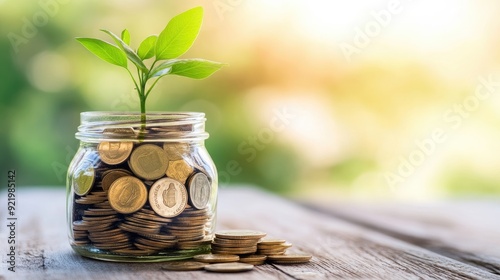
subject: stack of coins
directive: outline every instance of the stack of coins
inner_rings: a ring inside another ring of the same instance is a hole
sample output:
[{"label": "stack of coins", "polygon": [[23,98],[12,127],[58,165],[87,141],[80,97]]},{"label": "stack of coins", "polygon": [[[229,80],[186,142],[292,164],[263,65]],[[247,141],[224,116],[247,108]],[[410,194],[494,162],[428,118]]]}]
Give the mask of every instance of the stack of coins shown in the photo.
[{"label": "stack of coins", "polygon": [[[208,271],[215,272],[240,272],[247,271],[253,269],[254,265],[247,263],[242,263],[240,258],[238,255],[222,254],[205,254],[201,255],[197,255],[193,257],[196,262],[205,263],[204,269]],[[163,269],[168,269],[167,267]]]},{"label": "stack of coins", "polygon": [[200,255],[197,255],[192,258],[196,261],[197,261],[205,263],[219,263],[236,262],[240,259],[238,255],[233,255],[225,254],[227,255],[221,254],[204,254]]},{"label": "stack of coins", "polygon": [[265,264],[267,257],[268,256],[262,255],[253,254],[251,255],[240,256],[240,258],[239,262],[244,263],[251,264],[255,266]]},{"label": "stack of coins", "polygon": [[260,241],[259,241],[257,245],[257,253],[263,255],[281,255],[285,254],[287,249],[291,247],[293,245],[290,243],[286,242],[286,240],[280,239],[264,239]]},{"label": "stack of coins", "polygon": [[[129,142],[101,142],[96,149],[92,147],[85,147],[83,154],[71,168],[72,184],[75,193],[72,216],[73,242],[74,246],[90,246],[117,254],[130,255],[149,255],[163,252],[183,250],[208,251],[212,235],[214,214],[209,202],[212,198],[212,179],[208,176],[213,173],[208,164],[199,158],[187,143],[158,143],[136,144]],[[121,132],[107,131],[108,134]]]},{"label": "stack of coins", "polygon": [[226,231],[219,231],[215,233],[215,237],[212,243],[212,253],[216,254],[235,255],[239,257],[239,262],[255,265],[262,265],[267,261],[269,262],[283,264],[294,264],[307,262],[313,257],[309,255],[299,254],[287,255],[286,252],[288,248],[292,247],[292,244],[283,239],[265,238],[266,233],[250,230],[228,230]]},{"label": "stack of coins", "polygon": [[254,266],[250,264],[247,264],[235,262],[214,263],[208,264],[203,262],[193,261],[174,261],[176,262],[171,262],[164,265],[161,268],[165,270],[174,271],[191,271],[205,269],[206,271],[217,272],[223,272],[230,273],[247,271],[252,270]]},{"label": "stack of coins", "polygon": [[178,271],[195,270],[203,269],[213,272],[240,272],[252,270],[255,266],[265,264],[266,260],[271,263],[278,264],[299,264],[309,262],[313,256],[305,254],[286,254],[286,250],[292,246],[292,244],[283,239],[261,239],[267,234],[262,232],[249,230],[227,230],[215,232],[215,237],[212,242],[212,254],[207,254],[197,255],[193,257],[194,261],[179,261],[164,265],[161,269]]},{"label": "stack of coins", "polygon": [[312,257],[311,255],[303,254],[284,254],[282,255],[271,255],[267,257],[268,262],[278,264],[299,264],[306,263],[310,261]]},{"label": "stack of coins", "polygon": [[267,234],[262,232],[257,231],[247,230],[229,230],[227,231],[220,231],[215,233],[215,237],[211,245],[213,253],[218,254],[230,254],[237,255],[254,254],[257,250],[257,245],[259,240]]}]

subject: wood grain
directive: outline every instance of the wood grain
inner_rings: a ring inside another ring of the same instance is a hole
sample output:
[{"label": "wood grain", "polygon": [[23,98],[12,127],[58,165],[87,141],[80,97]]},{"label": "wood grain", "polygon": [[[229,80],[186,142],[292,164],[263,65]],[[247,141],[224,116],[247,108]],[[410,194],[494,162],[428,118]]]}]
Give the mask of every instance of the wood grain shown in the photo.
[{"label": "wood grain", "polygon": [[[81,257],[73,252],[69,246],[66,235],[65,204],[65,194],[63,189],[33,189],[19,189],[18,193],[17,272],[13,273],[6,270],[6,239],[7,233],[3,224],[0,233],[0,246],[2,253],[0,268],[0,275],[6,279],[221,279],[401,279],[500,279],[497,275],[472,265],[440,255],[431,251],[373,230],[341,220],[330,215],[307,209],[282,198],[250,188],[222,189],[219,196],[218,229],[245,228],[265,231],[271,236],[284,238],[293,243],[292,251],[304,252],[314,255],[313,260],[307,265],[268,265],[258,266],[254,271],[240,274],[223,274],[200,271],[194,272],[172,272],[160,270],[161,263],[140,264],[136,263],[113,263],[93,260]],[[1,211],[0,224],[5,222],[5,212]],[[6,201],[2,195],[0,201]]]},{"label": "wood grain", "polygon": [[477,201],[445,201],[421,204],[398,204],[394,203],[376,204],[326,204],[318,205],[318,203],[308,204],[310,208],[363,226],[419,246],[440,254],[486,270],[500,276],[500,202],[489,200]]}]

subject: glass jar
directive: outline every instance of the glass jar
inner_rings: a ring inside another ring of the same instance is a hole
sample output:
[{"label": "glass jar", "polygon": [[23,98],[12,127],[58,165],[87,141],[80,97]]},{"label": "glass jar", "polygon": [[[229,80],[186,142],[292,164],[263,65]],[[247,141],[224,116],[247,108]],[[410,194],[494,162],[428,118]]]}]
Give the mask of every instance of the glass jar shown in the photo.
[{"label": "glass jar", "polygon": [[184,259],[210,251],[210,244],[215,226],[218,183],[216,169],[204,145],[204,140],[209,137],[204,128],[205,118],[203,113],[148,113],[142,122],[140,113],[118,112],[83,112],[76,137],[80,142],[80,146],[69,167],[67,178],[67,217],[70,243],[74,251],[86,257],[111,261],[151,262]]}]

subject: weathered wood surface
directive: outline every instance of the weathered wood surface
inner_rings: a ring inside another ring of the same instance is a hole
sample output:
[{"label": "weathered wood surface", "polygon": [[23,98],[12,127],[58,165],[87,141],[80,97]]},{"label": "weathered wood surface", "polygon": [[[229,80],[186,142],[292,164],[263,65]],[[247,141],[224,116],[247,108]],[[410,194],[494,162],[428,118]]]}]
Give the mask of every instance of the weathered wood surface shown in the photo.
[{"label": "weathered wood surface", "polygon": [[[500,275],[493,270],[468,262],[451,258],[375,228],[371,229],[365,225],[361,225],[332,216],[330,211],[320,211],[309,209],[279,197],[249,188],[221,189],[219,198],[218,229],[231,228],[247,228],[265,231],[271,236],[284,238],[294,244],[293,250],[312,254],[315,258],[307,265],[267,265],[259,266],[251,272],[239,274],[223,274],[200,271],[194,272],[169,272],[160,270],[161,264],[111,263],[83,258],[73,253],[67,242],[66,231],[64,189],[19,189],[17,194],[18,200],[17,256],[15,274],[7,271],[6,257],[7,241],[5,206],[0,213],[0,245],[1,251],[0,278],[11,279],[223,279],[433,279],[500,279]],[[5,194],[0,195],[1,204],[6,205]]]},{"label": "weathered wood surface", "polygon": [[443,201],[439,202],[414,204],[374,204],[312,203],[306,204],[311,209],[325,213],[394,237],[449,257],[481,268],[496,274],[500,275],[500,201],[485,200],[481,201],[476,201],[447,202]]}]

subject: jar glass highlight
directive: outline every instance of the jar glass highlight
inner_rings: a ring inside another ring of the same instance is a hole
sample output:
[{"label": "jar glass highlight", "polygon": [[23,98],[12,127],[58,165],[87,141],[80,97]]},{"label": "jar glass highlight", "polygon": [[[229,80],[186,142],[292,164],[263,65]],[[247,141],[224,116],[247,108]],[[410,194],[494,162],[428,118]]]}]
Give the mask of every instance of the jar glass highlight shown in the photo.
[{"label": "jar glass highlight", "polygon": [[102,112],[83,112],[76,137],[80,142],[80,146],[69,167],[67,179],[67,220],[70,244],[77,253],[90,258],[113,261],[149,262],[185,259],[197,254],[209,252],[215,226],[218,182],[216,169],[204,145],[204,140],[209,137],[204,128],[205,118],[203,113],[148,113],[144,123],[140,113]]}]

